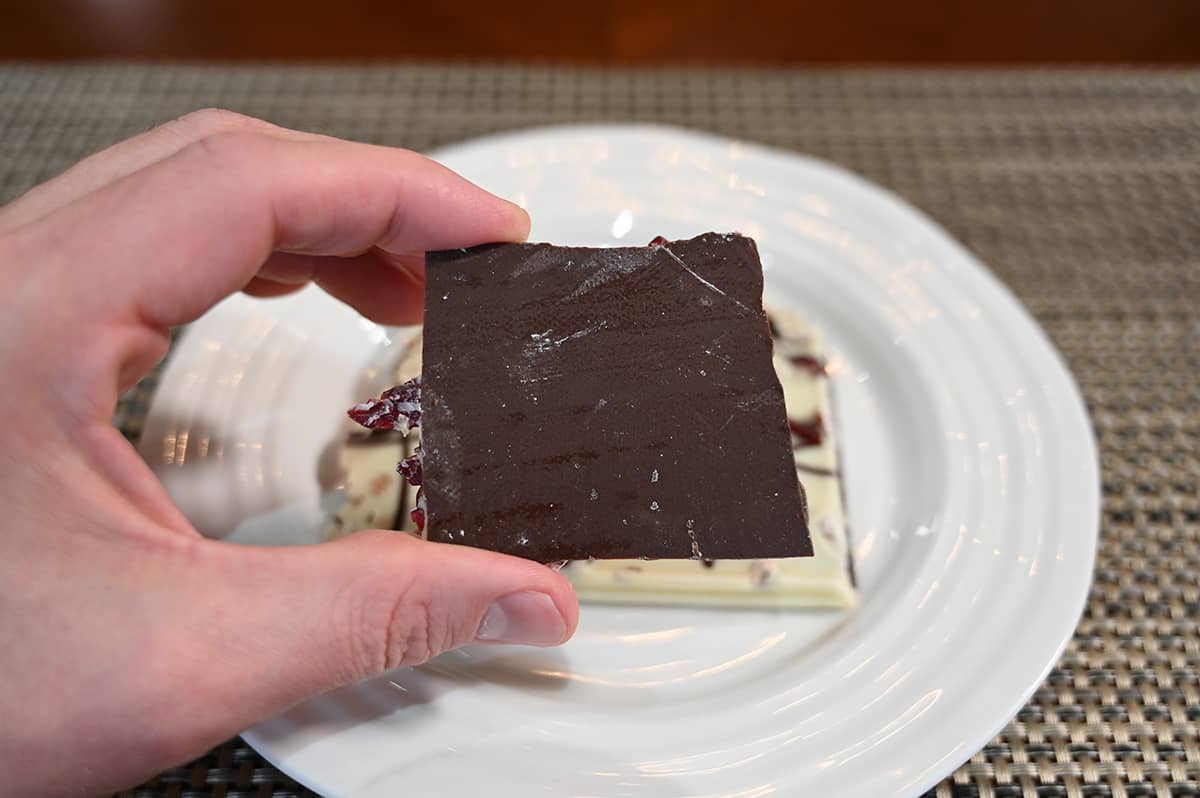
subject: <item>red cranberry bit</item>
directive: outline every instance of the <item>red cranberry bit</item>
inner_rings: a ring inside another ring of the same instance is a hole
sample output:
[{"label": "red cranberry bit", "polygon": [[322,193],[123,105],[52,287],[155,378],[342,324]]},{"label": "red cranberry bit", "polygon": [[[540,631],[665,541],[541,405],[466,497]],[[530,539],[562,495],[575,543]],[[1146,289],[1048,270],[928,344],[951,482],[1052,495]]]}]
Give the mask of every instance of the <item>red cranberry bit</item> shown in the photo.
[{"label": "red cranberry bit", "polygon": [[[421,378],[417,376],[401,385],[388,389],[377,399],[359,404],[348,411],[349,417],[363,426],[375,430],[385,430],[398,428],[404,433],[420,426],[421,416]],[[420,487],[423,482],[423,455],[421,446],[417,444],[412,455],[401,460],[396,469],[409,484],[418,488],[417,503],[410,514],[419,531],[424,530],[426,516],[424,494]]]},{"label": "red cranberry bit", "polygon": [[825,360],[809,355],[799,355],[789,358],[790,362],[797,367],[804,369],[814,376],[823,376],[827,374]]},{"label": "red cranberry bit", "polygon": [[418,489],[417,495],[416,506],[410,511],[410,515],[416,527],[418,532],[424,532],[426,520],[426,504],[423,489]]},{"label": "red cranberry bit", "polygon": [[815,413],[810,419],[802,420],[788,418],[788,425],[792,434],[799,439],[802,446],[817,446],[822,443],[824,435],[823,421],[819,413]]},{"label": "red cranberry bit", "polygon": [[650,247],[659,247],[664,246],[668,243],[668,239],[660,235],[655,237],[649,244]]},{"label": "red cranberry bit", "polygon": [[349,417],[361,425],[369,429],[389,429],[398,428],[405,433],[414,428],[419,427],[421,412],[420,405],[421,383],[419,375],[401,385],[384,392],[378,400],[372,400],[356,405],[348,411]]},{"label": "red cranberry bit", "polygon": [[395,418],[389,403],[378,400],[369,400],[353,407],[347,411],[348,416],[363,427],[374,430],[388,430],[394,428]]},{"label": "red cranberry bit", "polygon": [[411,485],[415,487],[421,486],[423,481],[423,453],[419,444],[415,449],[413,454],[400,461],[397,467],[398,473]]},{"label": "red cranberry bit", "polygon": [[421,398],[421,383],[420,376],[417,376],[400,385],[389,389],[382,394],[380,398],[395,402],[399,404],[408,403],[419,405]]}]

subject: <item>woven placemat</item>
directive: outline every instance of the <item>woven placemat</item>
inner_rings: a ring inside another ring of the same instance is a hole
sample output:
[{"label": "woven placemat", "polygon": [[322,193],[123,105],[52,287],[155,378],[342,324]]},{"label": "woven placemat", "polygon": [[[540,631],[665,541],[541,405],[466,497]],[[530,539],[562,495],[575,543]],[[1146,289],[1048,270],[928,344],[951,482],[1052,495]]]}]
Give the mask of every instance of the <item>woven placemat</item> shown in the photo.
[{"label": "woven placemat", "polygon": [[[103,145],[200,106],[221,105],[288,126],[423,150],[479,134],[531,125],[591,121],[645,121],[684,125],[781,146],[835,161],[893,189],[931,214],[987,262],[1030,308],[1064,354],[1082,387],[1100,444],[1103,475],[1102,547],[1088,610],[1066,654],[1031,701],[996,739],[930,794],[938,796],[1200,796],[1200,629],[1200,121],[1200,72],[1069,71],[971,72],[624,71],[456,65],[400,67],[0,67],[0,199],[11,197]],[[310,796],[236,739],[122,796]],[[118,423],[136,437],[148,385],[123,401]]]}]

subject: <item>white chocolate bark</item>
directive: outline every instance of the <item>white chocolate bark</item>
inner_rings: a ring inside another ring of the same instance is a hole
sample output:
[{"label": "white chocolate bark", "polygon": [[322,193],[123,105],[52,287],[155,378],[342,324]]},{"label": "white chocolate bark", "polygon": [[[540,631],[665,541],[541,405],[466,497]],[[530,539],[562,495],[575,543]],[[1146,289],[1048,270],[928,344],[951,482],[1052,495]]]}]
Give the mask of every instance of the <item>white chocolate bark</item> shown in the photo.
[{"label": "white chocolate bark", "polygon": [[332,539],[363,529],[390,529],[394,527],[401,504],[401,492],[407,487],[395,469],[397,462],[405,456],[405,442],[396,435],[382,435],[375,439],[359,436],[352,440],[343,448],[339,459],[344,478],[345,501],[335,514],[326,532],[326,538]]},{"label": "white chocolate bark", "polygon": [[[823,433],[820,445],[804,446],[793,436],[793,449],[801,483],[805,486],[814,556],[807,558],[705,561],[695,560],[603,560],[571,562],[564,570],[583,601],[623,604],[803,608],[845,608],[855,605],[856,595],[851,571],[849,546],[828,377],[794,361],[806,357],[824,363],[825,353],[820,333],[797,315],[769,310],[777,332],[774,363],[782,385],[789,419],[801,422],[822,421]],[[416,489],[406,485],[396,472],[396,462],[412,452],[417,435],[401,439],[397,436],[374,440],[354,439],[343,448],[340,458],[347,500],[328,531],[332,538],[363,528],[394,528],[398,519],[403,530],[416,533],[408,511],[415,505]],[[399,384],[420,372],[420,334],[405,342],[390,383]]]},{"label": "white chocolate bark", "polygon": [[[325,538],[333,539],[364,529],[401,529],[415,534],[415,525],[406,511],[415,504],[416,489],[408,485],[397,472],[397,463],[411,453],[420,437],[415,433],[403,438],[398,432],[370,436],[360,426],[346,419],[346,441],[337,455],[344,501],[326,528]],[[373,379],[366,380],[373,385],[362,393],[368,395],[377,394],[393,385],[400,384],[421,372],[421,339],[420,328],[413,327],[396,330],[389,352],[394,352],[392,359]]]},{"label": "white chocolate bark", "polygon": [[707,606],[845,608],[855,605],[856,597],[851,570],[846,518],[844,512],[837,446],[832,425],[831,393],[828,378],[792,361],[802,355],[823,363],[824,351],[820,334],[804,320],[792,314],[769,311],[777,331],[774,363],[783,388],[789,419],[806,423],[821,418],[824,432],[820,445],[804,446],[793,435],[793,448],[801,482],[806,490],[814,557],[764,560],[724,560],[708,563],[696,560],[600,560],[572,562],[564,569],[583,601],[630,604],[703,605]]}]

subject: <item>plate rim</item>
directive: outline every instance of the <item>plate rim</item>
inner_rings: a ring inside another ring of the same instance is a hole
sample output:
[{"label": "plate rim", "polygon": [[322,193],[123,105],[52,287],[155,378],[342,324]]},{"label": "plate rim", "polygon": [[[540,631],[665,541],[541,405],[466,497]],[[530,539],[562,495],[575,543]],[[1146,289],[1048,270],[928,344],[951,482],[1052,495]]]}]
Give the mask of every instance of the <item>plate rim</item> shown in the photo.
[{"label": "plate rim", "polygon": [[[430,151],[427,156],[438,161],[459,156],[478,148],[559,137],[627,137],[650,136],[679,139],[680,143],[722,147],[734,145],[764,158],[781,158],[816,169],[853,186],[856,193],[873,196],[874,201],[887,204],[953,250],[958,259],[968,267],[973,278],[981,280],[1008,316],[1019,319],[1023,327],[1041,344],[1040,349],[1057,382],[1053,396],[1056,401],[1070,400],[1062,418],[1076,427],[1073,437],[1078,437],[1087,450],[1079,453],[1082,463],[1071,469],[1063,467],[1061,476],[1070,471],[1074,485],[1083,491],[1080,502],[1087,508],[1086,517],[1079,520],[1078,528],[1087,532],[1086,545],[1081,545],[1079,572],[1087,574],[1080,588],[1060,615],[1054,636],[1059,642],[1041,665],[1038,675],[1009,705],[1003,719],[994,724],[979,723],[980,733],[966,736],[958,749],[969,751],[967,757],[915,783],[912,794],[918,796],[945,778],[1001,731],[1039,688],[1071,642],[1087,604],[1098,551],[1101,514],[1099,452],[1093,426],[1076,379],[1052,339],[1016,295],[989,267],[930,215],[890,189],[837,164],[805,154],[743,138],[737,138],[670,125],[601,123],[597,124],[559,124],[505,130],[455,142]],[[278,770],[302,784],[319,785],[309,772],[303,776],[284,759],[272,757],[254,729],[244,730],[241,737]]]}]

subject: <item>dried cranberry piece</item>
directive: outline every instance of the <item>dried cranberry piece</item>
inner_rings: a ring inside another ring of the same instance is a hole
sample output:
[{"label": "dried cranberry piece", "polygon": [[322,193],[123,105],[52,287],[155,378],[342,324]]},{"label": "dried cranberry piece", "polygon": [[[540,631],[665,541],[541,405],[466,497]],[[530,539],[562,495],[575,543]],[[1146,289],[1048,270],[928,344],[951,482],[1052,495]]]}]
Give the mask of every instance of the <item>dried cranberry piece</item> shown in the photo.
[{"label": "dried cranberry piece", "polygon": [[790,362],[797,367],[804,369],[814,376],[823,376],[827,373],[824,360],[810,355],[799,355],[789,358]]},{"label": "dried cranberry piece", "polygon": [[360,425],[369,429],[378,429],[385,430],[394,428],[395,417],[390,403],[379,400],[370,400],[350,408],[347,412],[348,416]]},{"label": "dried cranberry piece", "polygon": [[410,515],[416,527],[418,532],[423,532],[425,528],[426,518],[426,504],[423,489],[418,489],[417,495],[416,504],[410,512]]},{"label": "dried cranberry piece", "polygon": [[394,387],[384,392],[379,399],[361,403],[351,408],[348,412],[349,417],[366,428],[384,430],[398,428],[404,433],[420,426],[421,410],[420,404],[421,392],[421,383],[419,375],[399,386]]},{"label": "dried cranberry piece", "polygon": [[404,479],[412,486],[421,486],[423,479],[423,453],[419,444],[415,449],[413,454],[400,461],[396,469]]},{"label": "dried cranberry piece", "polygon": [[817,446],[822,443],[824,435],[823,421],[819,413],[815,413],[810,419],[802,420],[788,418],[788,425],[792,434],[800,440],[802,446]]},{"label": "dried cranberry piece", "polygon": [[668,239],[661,235],[655,237],[649,244],[649,246],[654,247],[659,247],[664,246],[668,243]]},{"label": "dried cranberry piece", "polygon": [[[421,415],[421,378],[417,376],[382,393],[378,399],[359,404],[348,411],[348,416],[361,425],[370,429],[386,430],[397,428],[406,435],[411,429],[420,427]],[[423,481],[423,455],[421,446],[417,444],[412,455],[398,462],[397,470],[410,485],[418,487],[417,504],[410,513],[419,530],[424,531],[426,514],[423,491],[420,487]]]},{"label": "dried cranberry piece", "polygon": [[382,398],[398,402],[414,402],[419,403],[421,398],[421,377],[418,375],[400,385],[391,388],[385,391],[381,396]]}]

